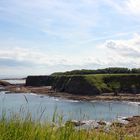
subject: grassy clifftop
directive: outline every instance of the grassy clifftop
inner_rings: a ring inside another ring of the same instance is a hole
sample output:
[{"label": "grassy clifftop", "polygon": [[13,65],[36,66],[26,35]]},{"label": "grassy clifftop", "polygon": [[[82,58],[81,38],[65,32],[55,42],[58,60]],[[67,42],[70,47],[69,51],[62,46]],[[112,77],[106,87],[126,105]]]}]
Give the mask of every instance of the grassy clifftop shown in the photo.
[{"label": "grassy clifftop", "polygon": [[96,95],[102,93],[111,92],[134,93],[140,93],[140,74],[97,74],[95,75],[75,75],[65,76],[67,75],[59,76],[28,76],[27,78],[26,85],[29,86],[51,86],[56,90],[62,92],[67,92],[75,94],[90,95]]},{"label": "grassy clifftop", "polygon": [[94,76],[88,75],[84,77],[91,83],[95,85],[99,89],[101,93],[108,92],[121,92],[132,93],[136,93],[140,92],[140,75],[138,74],[105,74],[101,75],[96,75]]},{"label": "grassy clifftop", "polygon": [[56,72],[51,75],[56,75],[54,76],[59,75],[80,75],[95,74],[140,74],[140,68],[135,68],[131,69],[122,67],[111,67],[102,69],[91,70],[85,69],[79,70],[75,70],[63,72]]}]

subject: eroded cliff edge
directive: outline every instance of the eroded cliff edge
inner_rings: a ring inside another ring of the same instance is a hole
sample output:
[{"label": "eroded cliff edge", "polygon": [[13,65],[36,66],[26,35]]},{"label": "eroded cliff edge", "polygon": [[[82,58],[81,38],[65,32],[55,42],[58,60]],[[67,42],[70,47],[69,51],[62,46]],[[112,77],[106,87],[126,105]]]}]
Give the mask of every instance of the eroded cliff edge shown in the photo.
[{"label": "eroded cliff edge", "polygon": [[26,86],[52,86],[53,89],[59,92],[66,92],[74,94],[87,95],[98,95],[102,93],[106,93],[113,92],[117,93],[118,92],[125,93],[129,93],[136,94],[140,93],[140,74],[98,74],[96,75],[80,75],[64,76],[66,75],[60,76],[28,76],[26,80]]}]

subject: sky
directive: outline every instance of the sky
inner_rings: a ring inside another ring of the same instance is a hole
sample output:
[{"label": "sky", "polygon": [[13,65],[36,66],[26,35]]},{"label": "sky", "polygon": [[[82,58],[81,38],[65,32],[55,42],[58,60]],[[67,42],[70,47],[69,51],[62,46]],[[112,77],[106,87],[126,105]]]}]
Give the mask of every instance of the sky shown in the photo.
[{"label": "sky", "polygon": [[38,75],[44,75],[60,71],[66,71],[76,69],[94,69],[110,67],[126,67],[131,68],[136,67],[136,68],[140,67],[140,0],[0,0],[0,76],[15,76]]}]

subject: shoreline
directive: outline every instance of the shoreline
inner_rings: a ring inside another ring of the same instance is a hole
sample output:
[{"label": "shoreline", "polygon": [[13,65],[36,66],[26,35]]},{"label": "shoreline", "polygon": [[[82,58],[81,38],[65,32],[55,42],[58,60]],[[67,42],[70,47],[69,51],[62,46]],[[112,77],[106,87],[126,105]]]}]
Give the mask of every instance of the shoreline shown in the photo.
[{"label": "shoreline", "polygon": [[51,97],[55,97],[64,99],[73,100],[90,101],[100,100],[105,101],[127,101],[136,102],[140,102],[140,94],[130,94],[120,93],[116,96],[114,96],[114,93],[106,93],[99,95],[92,95],[94,96],[90,95],[91,96],[85,95],[76,95],[68,93],[62,92],[58,92],[51,89],[51,87],[43,86],[45,87],[37,87],[25,86],[22,84],[17,84],[19,85],[15,85],[5,86],[4,89],[12,93],[34,93],[38,95],[46,95]]},{"label": "shoreline", "polygon": [[[123,101],[140,102],[140,94],[133,96],[131,95],[133,94],[128,94],[124,95],[120,94],[119,96],[113,96],[113,93],[107,93],[103,95],[93,96],[85,96],[75,95],[67,93],[62,93],[53,91],[50,87],[27,87],[23,85],[12,85],[8,86],[0,86],[0,87],[4,88],[2,90],[10,91],[6,94],[15,93],[33,93],[37,95],[54,97],[62,99],[74,100],[81,101],[103,101]],[[107,130],[107,134],[111,130],[117,131],[118,129],[122,130],[129,135],[131,135],[140,136],[139,132],[140,128],[140,115],[136,116],[123,117],[117,120],[111,121],[108,126],[108,122],[107,121],[99,120],[95,121],[97,120],[71,120],[70,122],[68,121],[65,123],[71,123],[76,127],[83,127],[92,128],[99,132],[102,131],[106,131]],[[137,104],[140,105],[140,103]],[[107,129],[105,128],[108,128],[108,131]],[[99,125],[96,125],[97,124]]]}]

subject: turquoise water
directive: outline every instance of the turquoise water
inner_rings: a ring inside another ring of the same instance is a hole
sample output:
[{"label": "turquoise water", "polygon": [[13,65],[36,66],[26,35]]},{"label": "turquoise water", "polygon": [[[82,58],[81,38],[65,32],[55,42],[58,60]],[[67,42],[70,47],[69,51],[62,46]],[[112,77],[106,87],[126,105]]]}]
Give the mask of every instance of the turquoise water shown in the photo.
[{"label": "turquoise water", "polygon": [[65,120],[69,119],[84,120],[101,120],[110,121],[118,118],[119,117],[127,117],[136,115],[140,115],[140,103],[125,102],[113,101],[109,102],[105,101],[95,101],[91,102],[85,101],[77,101],[61,99],[45,96],[38,95],[32,94],[7,94],[6,95],[4,91],[0,91],[0,114],[1,116],[3,109],[6,114],[8,117],[12,113],[19,113],[23,115],[24,116],[27,112],[31,112],[33,119],[38,119],[42,115],[41,120],[51,119],[55,111],[60,115],[63,116],[64,121]]}]

